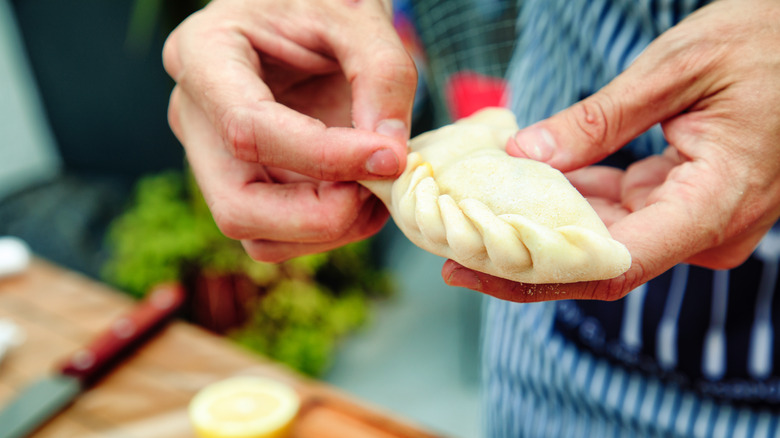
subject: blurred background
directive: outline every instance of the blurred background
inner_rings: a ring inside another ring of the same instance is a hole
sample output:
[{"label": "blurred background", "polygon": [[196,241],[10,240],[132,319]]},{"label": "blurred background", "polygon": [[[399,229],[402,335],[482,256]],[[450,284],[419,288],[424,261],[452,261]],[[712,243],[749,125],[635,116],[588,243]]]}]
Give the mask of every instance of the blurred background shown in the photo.
[{"label": "blurred background", "polygon": [[[0,0],[0,234],[23,238],[37,255],[110,284],[131,295],[142,296],[153,283],[174,278],[185,283],[191,296],[186,318],[251,350],[333,384],[373,404],[452,437],[479,437],[479,330],[482,307],[478,294],[445,286],[439,274],[443,260],[417,249],[390,222],[376,238],[326,254],[299,258],[279,265],[259,264],[247,258],[239,245],[219,234],[186,168],[183,152],[166,123],[167,102],[173,84],[162,68],[161,51],[164,39],[177,23],[206,2],[202,0],[64,0]],[[498,103],[504,92],[499,79],[513,47],[484,39],[484,26],[504,26],[510,43],[515,13],[486,0],[476,10],[457,1],[434,1],[396,2],[396,25],[421,72],[415,112],[414,133],[446,123],[481,106]]]}]

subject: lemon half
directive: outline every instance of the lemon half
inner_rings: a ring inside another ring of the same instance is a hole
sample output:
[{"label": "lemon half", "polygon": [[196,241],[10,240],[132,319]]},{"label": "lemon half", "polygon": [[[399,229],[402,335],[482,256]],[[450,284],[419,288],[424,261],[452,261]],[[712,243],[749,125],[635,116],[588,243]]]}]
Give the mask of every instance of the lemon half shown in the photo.
[{"label": "lemon half", "polygon": [[189,415],[196,432],[200,438],[278,438],[286,436],[292,422],[298,411],[300,403],[297,393],[290,387],[274,380],[256,377],[243,376],[231,378],[214,383],[199,391],[191,401],[189,407]]}]

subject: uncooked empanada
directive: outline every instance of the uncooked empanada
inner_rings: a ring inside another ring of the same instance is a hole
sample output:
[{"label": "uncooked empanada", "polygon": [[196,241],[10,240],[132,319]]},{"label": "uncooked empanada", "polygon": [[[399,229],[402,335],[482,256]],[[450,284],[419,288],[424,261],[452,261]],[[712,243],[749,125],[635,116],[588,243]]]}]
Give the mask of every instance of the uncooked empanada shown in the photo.
[{"label": "uncooked empanada", "polygon": [[507,141],[518,129],[514,116],[507,109],[489,108],[450,125],[419,135],[410,141],[406,169],[395,181],[361,181],[385,203],[397,225],[410,240],[427,251],[454,260],[468,268],[524,283],[565,283],[613,278],[626,271],[631,263],[631,256],[622,244],[612,239],[607,229],[588,202],[569,182],[561,172],[544,163],[509,156],[504,150]]}]

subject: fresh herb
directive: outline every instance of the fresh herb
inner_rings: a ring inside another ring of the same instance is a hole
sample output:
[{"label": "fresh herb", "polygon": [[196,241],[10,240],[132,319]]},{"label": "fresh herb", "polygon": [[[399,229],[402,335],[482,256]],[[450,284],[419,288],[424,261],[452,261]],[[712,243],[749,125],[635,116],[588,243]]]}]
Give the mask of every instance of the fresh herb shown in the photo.
[{"label": "fresh herb", "polygon": [[[194,288],[199,278],[206,276],[243,277],[251,287],[251,294],[216,292],[210,299],[235,300],[243,315],[224,332],[241,345],[284,363],[309,375],[318,376],[326,371],[339,339],[362,326],[368,319],[372,300],[389,296],[393,290],[390,275],[374,266],[370,240],[357,242],[326,253],[303,256],[278,264],[257,262],[248,257],[240,243],[227,238],[219,231],[192,177],[187,173],[169,171],[144,178],[137,185],[134,200],[126,211],[112,223],[107,237],[112,253],[103,271],[106,280],[136,296],[142,296],[155,284],[170,281],[179,281]],[[198,294],[193,294],[193,306],[204,306],[197,301]]]}]

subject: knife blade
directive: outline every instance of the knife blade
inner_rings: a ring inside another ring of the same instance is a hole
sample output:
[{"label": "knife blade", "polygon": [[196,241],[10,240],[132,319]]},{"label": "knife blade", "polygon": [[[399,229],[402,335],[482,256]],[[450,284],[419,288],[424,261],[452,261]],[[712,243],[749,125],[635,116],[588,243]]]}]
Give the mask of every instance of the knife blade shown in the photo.
[{"label": "knife blade", "polygon": [[179,284],[165,284],[154,288],[131,312],[116,319],[105,332],[99,335],[87,346],[78,350],[57,367],[52,375],[42,378],[25,388],[0,411],[0,438],[25,438],[70,404],[78,395],[92,386],[102,377],[164,325],[182,305],[185,300],[185,292]]}]

